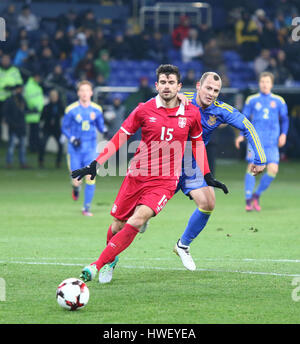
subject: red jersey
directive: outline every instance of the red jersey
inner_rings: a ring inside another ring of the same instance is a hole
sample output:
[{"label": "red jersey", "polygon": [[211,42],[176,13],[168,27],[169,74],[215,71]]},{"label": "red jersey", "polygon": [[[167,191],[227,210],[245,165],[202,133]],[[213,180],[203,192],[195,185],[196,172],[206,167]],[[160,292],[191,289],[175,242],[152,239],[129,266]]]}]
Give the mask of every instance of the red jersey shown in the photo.
[{"label": "red jersey", "polygon": [[202,132],[201,119],[199,115],[199,109],[190,103],[186,108],[182,104],[178,107],[173,109],[164,108],[159,95],[145,103],[139,105],[128,117],[123,123],[121,129],[128,135],[132,135],[141,127],[142,136],[140,144],[130,164],[128,171],[128,175],[137,177],[143,180],[155,179],[178,180],[181,172],[182,162],[185,146],[189,136],[193,139],[200,139]]}]

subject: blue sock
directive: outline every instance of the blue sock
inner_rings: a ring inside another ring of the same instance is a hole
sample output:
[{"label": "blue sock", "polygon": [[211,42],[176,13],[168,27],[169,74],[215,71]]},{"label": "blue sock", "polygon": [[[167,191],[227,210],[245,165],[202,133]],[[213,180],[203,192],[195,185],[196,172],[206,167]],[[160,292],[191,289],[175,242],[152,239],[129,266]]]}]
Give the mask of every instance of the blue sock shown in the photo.
[{"label": "blue sock", "polygon": [[209,218],[212,212],[210,211],[205,211],[201,209],[196,209],[191,216],[188,222],[188,224],[183,234],[180,239],[181,243],[184,245],[189,246],[194,239],[196,238],[206,225]]},{"label": "blue sock", "polygon": [[262,192],[266,190],[270,185],[271,183],[275,178],[275,176],[270,175],[267,173],[265,173],[262,177],[259,184],[257,189],[255,193],[258,197],[260,196]]},{"label": "blue sock", "polygon": [[253,190],[255,186],[255,176],[254,176],[248,172],[245,175],[244,183],[245,187],[245,199],[247,200],[251,199],[253,192]]},{"label": "blue sock", "polygon": [[94,196],[95,190],[95,183],[86,183],[85,187],[84,196],[84,208],[85,210],[89,210]]}]

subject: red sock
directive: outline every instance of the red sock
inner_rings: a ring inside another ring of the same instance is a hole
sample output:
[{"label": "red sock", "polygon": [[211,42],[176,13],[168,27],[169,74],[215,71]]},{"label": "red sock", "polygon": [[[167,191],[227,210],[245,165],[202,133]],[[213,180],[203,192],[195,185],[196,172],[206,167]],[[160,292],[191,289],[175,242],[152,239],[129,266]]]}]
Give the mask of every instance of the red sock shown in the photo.
[{"label": "red sock", "polygon": [[138,229],[134,227],[127,223],[126,223],[122,230],[115,234],[111,239],[106,247],[102,252],[98,259],[95,263],[98,270],[99,270],[106,264],[114,261],[115,257],[127,248],[132,242],[139,231]]},{"label": "red sock", "polygon": [[108,244],[108,243],[114,235],[115,233],[112,232],[112,226],[110,226],[107,233],[107,239],[106,244]]}]

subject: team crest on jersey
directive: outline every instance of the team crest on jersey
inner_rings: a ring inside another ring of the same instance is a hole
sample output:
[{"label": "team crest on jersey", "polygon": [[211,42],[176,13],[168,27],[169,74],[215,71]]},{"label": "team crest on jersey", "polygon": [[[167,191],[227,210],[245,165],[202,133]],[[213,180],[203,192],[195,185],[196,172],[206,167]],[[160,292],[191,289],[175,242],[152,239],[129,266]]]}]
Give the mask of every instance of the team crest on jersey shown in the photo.
[{"label": "team crest on jersey", "polygon": [[91,120],[95,120],[96,116],[95,112],[91,112],[90,114],[90,118]]},{"label": "team crest on jersey", "polygon": [[115,213],[117,209],[117,205],[115,203],[112,208],[112,211],[110,212]]},{"label": "team crest on jersey", "polygon": [[75,118],[75,119],[79,124],[82,120],[82,118],[80,114],[77,114]]},{"label": "team crest on jersey", "polygon": [[209,115],[209,118],[207,122],[210,126],[212,126],[216,124],[217,117],[214,115]]},{"label": "team crest on jersey", "polygon": [[255,107],[255,108],[258,112],[262,107],[262,104],[260,102],[256,102]]},{"label": "team crest on jersey", "polygon": [[178,125],[180,128],[184,128],[186,125],[187,119],[183,117],[179,117],[178,120]]},{"label": "team crest on jersey", "polygon": [[271,109],[272,108],[276,108],[276,102],[274,100],[270,102]]}]

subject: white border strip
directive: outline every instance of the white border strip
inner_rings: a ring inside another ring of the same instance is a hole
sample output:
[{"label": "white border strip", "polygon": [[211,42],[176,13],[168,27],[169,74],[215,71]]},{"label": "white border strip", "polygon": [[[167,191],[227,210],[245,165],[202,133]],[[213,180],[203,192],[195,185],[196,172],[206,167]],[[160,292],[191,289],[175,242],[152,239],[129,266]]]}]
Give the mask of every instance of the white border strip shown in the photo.
[{"label": "white border strip", "polygon": [[[209,272],[238,273],[242,274],[261,275],[277,276],[290,277],[300,277],[300,274],[269,272],[245,271],[235,270],[209,269],[198,269],[195,271],[202,272]],[[51,262],[42,262],[20,261],[5,261],[1,260],[0,263],[11,264],[35,265],[43,265],[66,266],[83,266],[86,264],[77,263],[73,263]],[[183,268],[175,268],[153,267],[141,266],[124,265],[118,264],[119,268],[132,269],[154,270],[175,271],[187,271]]]}]

